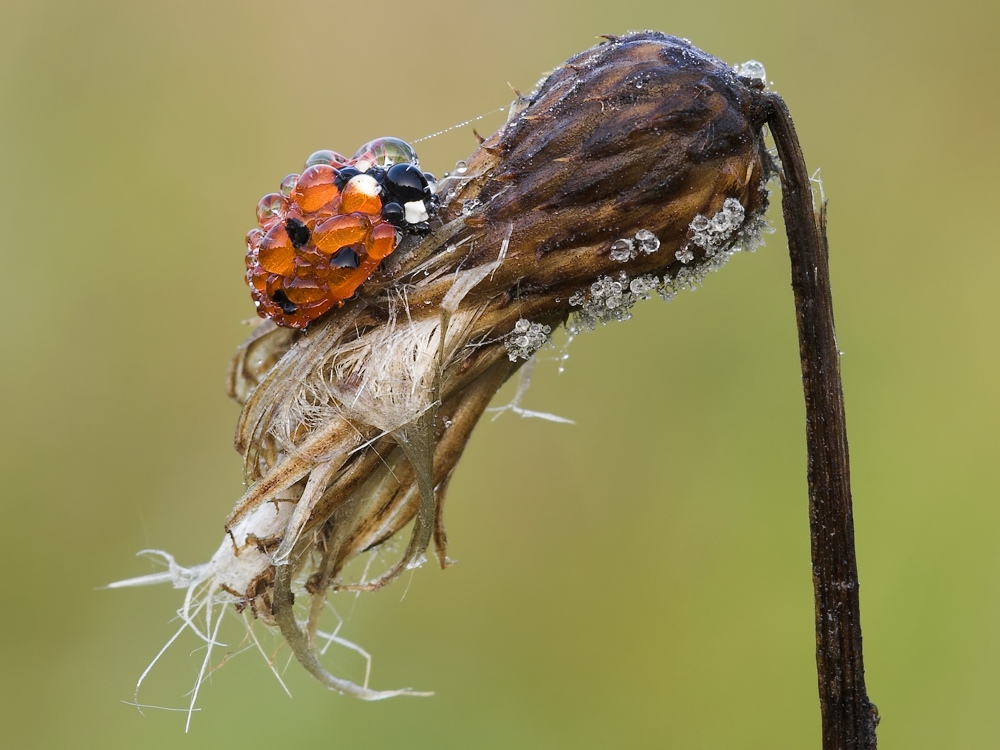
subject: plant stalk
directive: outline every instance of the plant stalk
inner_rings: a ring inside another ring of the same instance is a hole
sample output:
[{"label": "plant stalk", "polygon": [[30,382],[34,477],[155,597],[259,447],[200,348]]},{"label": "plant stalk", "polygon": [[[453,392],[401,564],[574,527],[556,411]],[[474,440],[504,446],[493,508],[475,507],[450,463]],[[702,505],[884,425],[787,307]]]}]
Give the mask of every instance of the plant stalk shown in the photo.
[{"label": "plant stalk", "polygon": [[829,271],[824,204],[816,212],[805,161],[787,106],[777,94],[763,94],[769,113],[768,120],[781,162],[782,205],[791,262],[791,272],[799,339],[806,414],[809,508],[815,608],[817,668],[824,750],[874,750],[879,713],[867,696],[863,661],[858,578],[855,545],[846,422],[840,370],[840,353],[836,342]]}]

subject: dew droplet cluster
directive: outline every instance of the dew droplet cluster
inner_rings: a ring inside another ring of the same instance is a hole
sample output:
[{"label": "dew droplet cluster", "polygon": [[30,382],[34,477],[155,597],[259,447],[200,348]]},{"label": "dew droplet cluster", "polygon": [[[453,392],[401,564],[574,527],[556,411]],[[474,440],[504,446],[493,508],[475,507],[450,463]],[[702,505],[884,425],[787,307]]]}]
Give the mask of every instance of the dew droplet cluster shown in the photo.
[{"label": "dew droplet cluster", "polygon": [[687,244],[679,250],[675,252],[675,258],[683,264],[687,264],[693,261],[695,256],[693,252]]},{"label": "dew droplet cluster", "polygon": [[660,242],[653,232],[646,229],[642,229],[637,232],[635,236],[636,245],[640,251],[646,254],[650,254],[657,251],[660,246]]},{"label": "dew droplet cluster", "polygon": [[628,275],[621,271],[617,277],[601,276],[586,290],[575,293],[569,300],[570,305],[580,308],[575,314],[568,325],[571,334],[576,334],[584,330],[593,330],[598,323],[619,322],[632,318],[630,309],[639,299],[631,292]]},{"label": "dew droplet cluster", "polygon": [[704,249],[706,256],[710,258],[723,250],[743,224],[745,217],[745,210],[741,203],[734,198],[727,198],[724,203],[722,209],[710,218],[700,214],[693,219],[689,227],[692,234],[690,242]]},{"label": "dew droplet cluster", "polygon": [[622,238],[614,241],[611,246],[610,251],[610,258],[615,261],[620,262],[626,262],[636,257],[637,253],[635,246],[631,239],[626,239]]},{"label": "dew droplet cluster", "polygon": [[[674,254],[682,266],[660,278],[649,273],[631,278],[623,271],[617,277],[603,276],[587,288],[576,292],[567,300],[576,309],[568,325],[571,337],[585,330],[593,330],[597,325],[631,319],[631,307],[640,300],[647,299],[654,293],[669,302],[681,291],[698,289],[707,275],[723,267],[733,255],[742,251],[753,251],[762,243],[761,234],[770,231],[763,210],[748,217],[742,204],[734,198],[727,198],[720,211],[711,217],[697,215],[689,226],[689,240]],[[611,246],[611,259],[624,262],[636,258],[639,252],[652,253],[659,249],[661,243],[651,231],[641,229],[634,237],[615,240]]]},{"label": "dew droplet cluster", "polygon": [[619,262],[627,262],[637,257],[640,252],[648,255],[658,250],[660,246],[660,241],[651,230],[643,229],[637,232],[633,238],[621,238],[614,241],[610,248],[610,259]]},{"label": "dew droplet cluster", "polygon": [[657,294],[666,301],[672,300],[679,292],[687,290],[694,291],[701,285],[708,274],[719,270],[738,252],[754,252],[762,243],[761,234],[774,230],[768,228],[763,209],[747,218],[742,205],[736,199],[730,198],[725,201],[722,209],[710,219],[700,215],[693,220],[690,227],[692,238],[682,249],[686,254],[691,252],[691,244],[704,249],[704,256],[692,265],[688,265],[693,259],[693,255],[686,261],[682,260],[678,250],[678,259],[685,263],[673,276],[665,276],[656,288]]},{"label": "dew droplet cluster", "polygon": [[527,360],[550,339],[551,326],[529,321],[523,318],[517,321],[512,331],[504,337],[504,341],[510,361]]},{"label": "dew droplet cluster", "polygon": [[257,207],[258,226],[247,233],[246,279],[259,315],[285,327],[303,328],[329,310],[349,299],[398,245],[403,232],[423,233],[429,230],[427,222],[437,206],[434,176],[421,171],[416,153],[405,141],[386,137],[367,142],[350,159],[332,150],[319,150],[309,156],[301,173],[286,175],[276,192],[263,196]]}]

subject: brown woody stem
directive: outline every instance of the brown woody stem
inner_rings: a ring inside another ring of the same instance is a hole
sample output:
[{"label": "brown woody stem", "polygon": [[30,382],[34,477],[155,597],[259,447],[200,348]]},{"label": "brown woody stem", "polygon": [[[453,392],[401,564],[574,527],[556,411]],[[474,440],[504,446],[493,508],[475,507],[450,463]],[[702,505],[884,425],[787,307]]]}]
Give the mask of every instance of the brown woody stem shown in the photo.
[{"label": "brown woody stem", "polygon": [[763,94],[769,113],[768,120],[782,165],[782,203],[791,263],[806,411],[809,504],[816,629],[816,652],[824,750],[870,750],[876,748],[877,709],[868,699],[865,686],[859,600],[859,586],[855,547],[846,422],[840,371],[840,355],[835,334],[825,226],[825,205],[816,213],[806,164],[785,102],[776,94]]}]

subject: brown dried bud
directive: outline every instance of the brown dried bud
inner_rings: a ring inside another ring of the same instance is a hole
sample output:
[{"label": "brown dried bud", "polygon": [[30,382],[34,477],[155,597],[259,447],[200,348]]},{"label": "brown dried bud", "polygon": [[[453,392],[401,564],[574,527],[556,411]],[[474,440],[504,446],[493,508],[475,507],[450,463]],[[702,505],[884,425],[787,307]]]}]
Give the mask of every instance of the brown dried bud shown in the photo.
[{"label": "brown dried bud", "polygon": [[[445,488],[472,430],[497,389],[572,312],[580,327],[626,317],[629,305],[655,290],[667,297],[721,264],[741,244],[755,241],[762,224],[770,162],[763,145],[761,87],[681,39],[650,32],[615,38],[575,57],[551,74],[532,95],[519,99],[507,123],[467,160],[468,168],[440,183],[440,207],[429,236],[402,245],[352,300],[302,333],[264,323],[238,352],[231,371],[230,392],[244,407],[236,435],[249,487],[226,523],[227,539],[209,563],[185,579],[234,593],[237,604],[278,625],[302,663],[329,687],[369,699],[386,696],[338,679],[324,671],[292,614],[292,585],[314,600],[309,631],[313,631],[329,588],[373,589],[388,583],[407,567],[420,564],[432,537],[442,566],[447,563],[442,508]],[[346,562],[393,536],[413,519],[413,532],[402,558],[376,578],[358,582],[341,580]]]},{"label": "brown dried bud", "polygon": [[[487,241],[476,243],[470,261],[496,258],[498,238],[510,238],[507,259],[494,278],[525,289],[576,290],[602,275],[627,270],[630,276],[647,273],[674,275],[682,268],[705,261],[706,248],[692,242],[691,222],[699,215],[711,217],[722,211],[726,198],[737,199],[748,217],[758,215],[767,207],[764,182],[766,157],[761,134],[763,111],[755,111],[753,91],[729,67],[685,41],[653,32],[618,38],[574,57],[546,79],[535,94],[522,101],[509,122],[468,160],[470,179],[457,180],[454,194],[445,195],[453,212],[460,201],[473,200],[483,205],[475,225],[484,226]],[[659,239],[659,251],[639,254],[625,266],[609,256],[614,240],[633,237],[644,229]],[[685,264],[674,255],[686,245],[695,256]]]}]

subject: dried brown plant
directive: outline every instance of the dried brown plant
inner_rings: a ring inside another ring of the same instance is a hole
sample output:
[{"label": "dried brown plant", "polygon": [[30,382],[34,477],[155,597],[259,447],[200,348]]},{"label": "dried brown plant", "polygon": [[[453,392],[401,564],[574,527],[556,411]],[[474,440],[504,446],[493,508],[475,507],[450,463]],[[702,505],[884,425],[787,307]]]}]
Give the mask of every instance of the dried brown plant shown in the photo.
[{"label": "dried brown plant", "polygon": [[[404,242],[351,301],[302,332],[263,323],[239,349],[230,370],[229,393],[243,406],[236,437],[249,487],[225,522],[225,540],[208,564],[144,579],[170,580],[215,602],[228,602],[279,629],[301,663],[330,688],[371,700],[408,691],[375,691],[329,674],[316,657],[316,629],[330,590],[376,590],[423,561],[431,546],[441,566],[448,566],[443,508],[446,488],[473,429],[497,390],[547,339],[551,329],[570,320],[573,331],[626,317],[631,304],[654,293],[666,297],[697,283],[741,248],[758,242],[767,203],[766,182],[776,168],[764,145],[764,124],[773,111],[760,77],[733,69],[682,40],[652,31],[613,38],[569,60],[514,104],[507,123],[438,186],[441,206],[428,235]],[[349,561],[394,537],[412,522],[409,539],[399,559],[375,578],[350,579],[344,573]],[[303,625],[293,607],[295,595],[310,597],[309,615]]]}]

